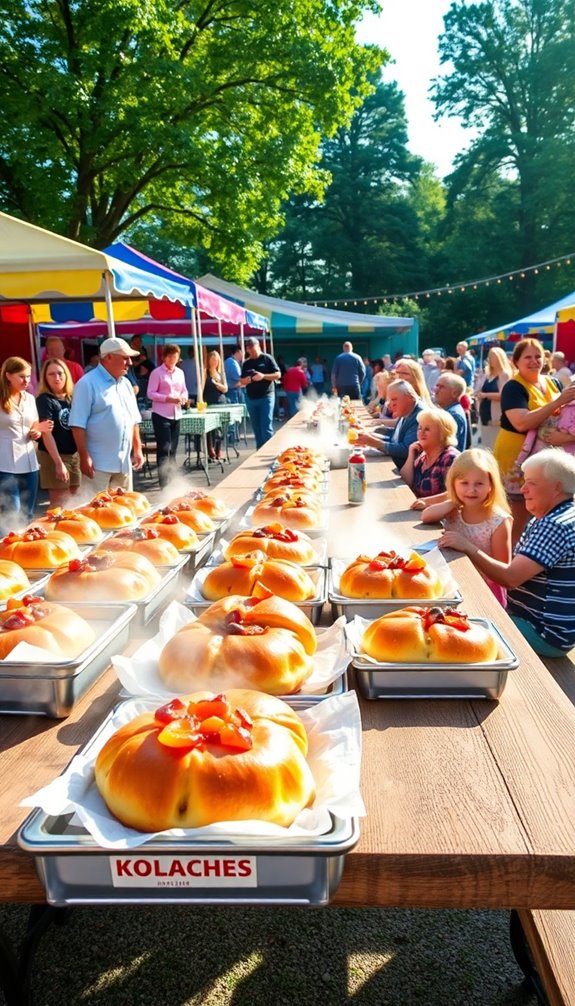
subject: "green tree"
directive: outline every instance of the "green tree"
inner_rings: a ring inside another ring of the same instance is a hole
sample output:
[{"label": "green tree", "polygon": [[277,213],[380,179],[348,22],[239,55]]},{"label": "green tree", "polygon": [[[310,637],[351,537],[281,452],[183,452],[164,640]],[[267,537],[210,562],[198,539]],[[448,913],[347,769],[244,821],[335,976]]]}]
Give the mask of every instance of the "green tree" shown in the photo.
[{"label": "green tree", "polygon": [[413,287],[421,283],[425,274],[425,254],[419,238],[432,217],[431,198],[424,212],[425,192],[423,184],[418,188],[418,199],[412,202],[414,187],[423,174],[423,162],[410,154],[407,148],[407,128],[402,95],[395,84],[378,83],[373,93],[366,98],[355,113],[349,125],[339,128],[334,137],[323,142],[321,166],[331,178],[323,200],[297,197],[290,201],[284,230],[270,248],[270,266],[279,293],[306,298],[364,297]]},{"label": "green tree", "polygon": [[[575,220],[572,179],[572,167],[575,148],[575,28],[573,0],[494,0],[470,5],[461,0],[452,5],[444,20],[445,30],[438,43],[442,62],[450,67],[448,74],[435,82],[434,95],[438,114],[456,115],[479,132],[467,151],[460,156],[457,169],[449,181],[461,199],[471,187],[479,188],[497,175],[516,183],[510,192],[514,208],[514,246],[505,268],[518,268],[570,251]],[[531,275],[521,287],[523,308],[530,308],[534,300],[534,279]]]},{"label": "green tree", "polygon": [[321,193],[324,178],[317,170],[318,142],[347,120],[369,90],[367,75],[381,63],[381,51],[356,45],[353,25],[365,10],[378,10],[377,0],[290,0],[289,4],[270,0],[119,0],[0,0],[0,72],[2,79],[3,130],[0,145],[0,205],[6,210],[102,248],[149,216],[175,240],[200,245],[231,274],[241,279],[257,263],[263,239],[278,230],[281,204],[292,191]]}]

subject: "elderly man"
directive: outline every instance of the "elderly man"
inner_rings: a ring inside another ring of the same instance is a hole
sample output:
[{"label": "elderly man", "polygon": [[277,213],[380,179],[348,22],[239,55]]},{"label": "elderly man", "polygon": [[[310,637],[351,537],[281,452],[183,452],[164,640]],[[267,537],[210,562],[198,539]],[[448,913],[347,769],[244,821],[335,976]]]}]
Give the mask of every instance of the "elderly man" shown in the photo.
[{"label": "elderly man", "polygon": [[361,386],[364,380],[366,372],[365,365],[360,355],[353,352],[353,344],[347,340],[342,347],[342,353],[337,356],[332,367],[331,380],[333,392],[341,397],[346,395],[353,400],[361,400]]},{"label": "elderly man", "polygon": [[467,389],[472,390],[474,382],[475,360],[468,350],[468,344],[464,341],[457,342],[456,350],[458,359],[456,360],[455,372],[463,378]]},{"label": "elderly man", "polygon": [[436,405],[449,413],[455,421],[457,426],[457,447],[459,451],[464,451],[471,443],[469,423],[465,412],[460,403],[461,396],[467,391],[464,379],[457,374],[447,371],[442,371],[436,383],[434,395]]},{"label": "elderly man", "polygon": [[64,361],[69,370],[74,384],[84,375],[84,370],[82,366],[73,360],[66,358],[66,352],[63,340],[57,336],[48,336],[45,343],[45,359],[59,359]]},{"label": "elderly man", "polygon": [[440,371],[437,365],[435,352],[431,349],[424,349],[422,355],[422,368],[426,385],[431,396],[433,394],[437,381],[439,377]]},{"label": "elderly man", "polygon": [[93,494],[115,487],[132,489],[132,469],[137,470],[142,467],[143,457],[139,427],[141,419],[131,385],[125,375],[133,358],[139,354],[122,338],[108,338],[100,345],[100,363],[80,379],[74,390],[69,422],[80,457],[81,472],[92,481],[90,487]]},{"label": "elderly man", "polygon": [[262,352],[258,338],[250,337],[244,342],[247,357],[242,366],[240,382],[246,391],[246,403],[256,442],[257,450],[273,436],[273,415],[275,396],[274,384],[282,377],[279,366],[273,356]]},{"label": "elderly man", "polygon": [[565,354],[561,351],[557,351],[552,354],[551,363],[551,376],[564,388],[568,386],[571,382],[573,375],[566,363]]},{"label": "elderly man", "polygon": [[525,477],[522,489],[526,507],[532,516],[515,548],[514,555],[509,565],[496,560],[478,548],[468,539],[454,532],[445,532],[439,542],[441,548],[452,548],[467,553],[481,572],[507,589],[509,615],[536,652],[544,656],[561,656],[575,646],[575,508],[573,497],[575,490],[575,458],[560,449],[550,448],[528,458],[521,466]]},{"label": "elderly man", "polygon": [[392,431],[388,430],[382,435],[376,431],[372,432],[361,431],[357,443],[362,446],[372,446],[393,458],[399,466],[403,465],[407,458],[410,444],[416,441],[418,433],[417,417],[424,406],[413,387],[406,381],[396,380],[390,383],[387,390],[386,402],[397,422]]}]

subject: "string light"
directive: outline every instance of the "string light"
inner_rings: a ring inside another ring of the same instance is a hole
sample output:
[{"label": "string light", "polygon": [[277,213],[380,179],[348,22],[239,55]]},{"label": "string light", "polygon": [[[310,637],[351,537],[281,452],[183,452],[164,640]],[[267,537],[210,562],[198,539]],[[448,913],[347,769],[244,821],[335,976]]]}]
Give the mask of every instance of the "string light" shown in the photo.
[{"label": "string light", "polygon": [[[493,283],[500,285],[504,279],[512,282],[516,277],[524,281],[529,274],[539,275],[540,271],[551,271],[552,267],[561,268],[562,264],[570,266],[575,255],[575,251],[567,255],[528,266],[516,271],[506,272],[499,275],[457,283],[429,289],[361,298],[364,306],[393,303],[404,303],[411,299],[417,300],[424,297],[430,299],[435,296],[440,297],[444,294],[451,295],[456,292],[465,293],[468,289],[476,290],[482,287],[488,287]],[[322,301],[307,301],[309,305],[328,307],[347,307],[349,302],[341,297],[336,300]],[[352,305],[357,306],[359,301],[354,300]]]}]

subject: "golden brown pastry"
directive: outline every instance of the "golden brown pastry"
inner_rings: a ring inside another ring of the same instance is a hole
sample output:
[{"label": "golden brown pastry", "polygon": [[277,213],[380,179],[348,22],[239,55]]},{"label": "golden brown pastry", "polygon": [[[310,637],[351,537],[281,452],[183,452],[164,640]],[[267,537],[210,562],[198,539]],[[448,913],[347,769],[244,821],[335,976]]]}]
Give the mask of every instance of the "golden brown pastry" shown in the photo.
[{"label": "golden brown pastry", "polygon": [[30,581],[25,571],[20,565],[15,562],[7,560],[0,560],[0,601],[4,601],[8,598],[12,597],[17,593],[30,588]]},{"label": "golden brown pastry", "polygon": [[80,545],[89,545],[96,544],[103,538],[103,531],[99,524],[87,515],[75,510],[70,510],[57,507],[47,511],[45,515],[36,519],[33,523],[48,529],[62,531],[69,535]]},{"label": "golden brown pastry", "polygon": [[286,560],[301,565],[309,565],[317,562],[317,555],[309,538],[305,533],[292,530],[279,523],[272,523],[259,528],[242,530],[235,535],[227,546],[224,554],[226,559],[257,549],[265,552],[270,558]]},{"label": "golden brown pastry", "polygon": [[247,554],[234,556],[230,560],[212,568],[202,582],[201,589],[205,598],[214,601],[229,595],[251,596],[257,583],[262,584],[269,592],[293,602],[301,602],[312,598],[317,594],[317,589],[308,573],[301,567],[288,561],[268,558],[265,552],[257,550]]},{"label": "golden brown pastry", "polygon": [[194,509],[199,510],[206,514],[215,521],[221,520],[228,516],[230,508],[224,501],[200,490],[191,490],[184,495],[174,499],[167,505],[170,507],[180,503],[190,504]]},{"label": "golden brown pastry", "polygon": [[276,496],[272,495],[265,497],[255,505],[252,515],[252,523],[256,525],[279,522],[290,528],[297,529],[317,529],[321,522],[321,511],[319,505],[297,494],[289,497],[285,492]]},{"label": "golden brown pastry", "polygon": [[159,657],[159,673],[165,685],[176,693],[203,686],[218,690],[233,687],[249,687],[277,695],[296,693],[312,672],[317,642],[312,624],[299,608],[280,597],[249,598],[234,596],[215,602],[196,620],[184,626],[166,643]]},{"label": "golden brown pastry", "polygon": [[75,540],[69,535],[61,531],[51,529],[35,524],[21,532],[11,532],[0,541],[0,559],[6,559],[16,562],[25,570],[53,569],[73,559],[80,558],[81,553]]},{"label": "golden brown pastry", "polygon": [[467,615],[457,610],[436,607],[426,608],[407,607],[382,616],[367,627],[362,636],[361,649],[378,662],[453,663],[464,663],[489,662],[495,660],[498,654],[497,641],[489,630],[483,626],[470,623]]},{"label": "golden brown pastry", "polygon": [[135,517],[139,517],[150,511],[152,507],[150,502],[144,493],[124,489],[121,487],[116,487],[96,494],[95,499],[99,499],[105,502],[112,502],[129,509]]},{"label": "golden brown pastry", "polygon": [[97,756],[95,768],[96,785],[110,812],[125,825],[147,833],[176,828],[196,828],[220,821],[261,820],[288,827],[302,809],[312,804],[315,797],[315,783],[306,759],[308,744],[306,731],[298,715],[281,700],[249,690],[237,689],[218,695],[208,692],[199,692],[170,702],[153,712],[143,714],[121,727],[106,743]]},{"label": "golden brown pastry", "polygon": [[267,479],[263,488],[265,496],[271,493],[281,493],[284,489],[295,490],[301,493],[311,493],[315,498],[320,490],[319,476],[311,472],[292,472],[281,468]]},{"label": "golden brown pastry", "polygon": [[54,572],[48,581],[45,591],[46,597],[52,600],[104,602],[127,601],[138,601],[148,596],[161,579],[160,575],[148,559],[133,552],[119,551],[98,551],[83,559],[74,560],[64,567]]},{"label": "golden brown pastry", "polygon": [[181,556],[174,544],[166,539],[161,537],[159,531],[154,527],[146,525],[140,527],[122,530],[118,532],[112,537],[105,541],[105,551],[132,551],[145,557],[155,566],[174,566],[180,561]]},{"label": "golden brown pastry", "polygon": [[363,554],[347,566],[340,578],[339,593],[346,597],[370,599],[434,599],[442,596],[443,588],[440,578],[421,556],[414,553],[405,558],[394,552],[382,552],[372,558]]},{"label": "golden brown pastry", "polygon": [[131,525],[135,523],[135,518],[131,509],[127,506],[116,503],[109,499],[94,497],[89,503],[76,508],[77,511],[93,519],[103,530],[112,530]]},{"label": "golden brown pastry", "polygon": [[95,632],[88,622],[72,610],[63,606],[50,603],[42,598],[26,596],[22,600],[8,599],[6,611],[0,612],[0,659],[5,659],[21,641],[40,648],[56,655],[60,661],[73,659],[85,650],[95,639]]},{"label": "golden brown pastry", "polygon": [[191,503],[185,502],[180,502],[169,506],[164,507],[149,517],[145,517],[143,522],[147,523],[155,521],[157,514],[164,516],[175,516],[183,523],[193,530],[197,534],[202,534],[209,533],[214,530],[216,526],[210,516],[209,516],[201,510],[194,507]]},{"label": "golden brown pastry", "polygon": [[176,513],[157,511],[142,521],[142,527],[153,527],[158,533],[161,538],[171,542],[179,552],[196,550],[200,542],[197,533],[190,527],[181,521]]}]

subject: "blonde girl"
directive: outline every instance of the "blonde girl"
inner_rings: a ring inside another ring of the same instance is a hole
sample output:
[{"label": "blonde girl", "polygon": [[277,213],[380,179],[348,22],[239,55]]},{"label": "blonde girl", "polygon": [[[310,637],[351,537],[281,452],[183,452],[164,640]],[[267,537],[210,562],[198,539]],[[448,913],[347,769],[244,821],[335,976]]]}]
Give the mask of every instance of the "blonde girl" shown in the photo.
[{"label": "blonde girl", "polygon": [[[444,520],[446,529],[439,541],[439,547],[466,552],[470,542],[477,547],[502,563],[508,564],[511,560],[511,535],[512,519],[500,476],[498,466],[491,452],[477,447],[465,451],[455,459],[449,470],[446,481],[447,501],[428,506],[422,513],[423,523]],[[506,590],[499,585],[484,577],[492,592],[502,605],[506,607]]]}]

